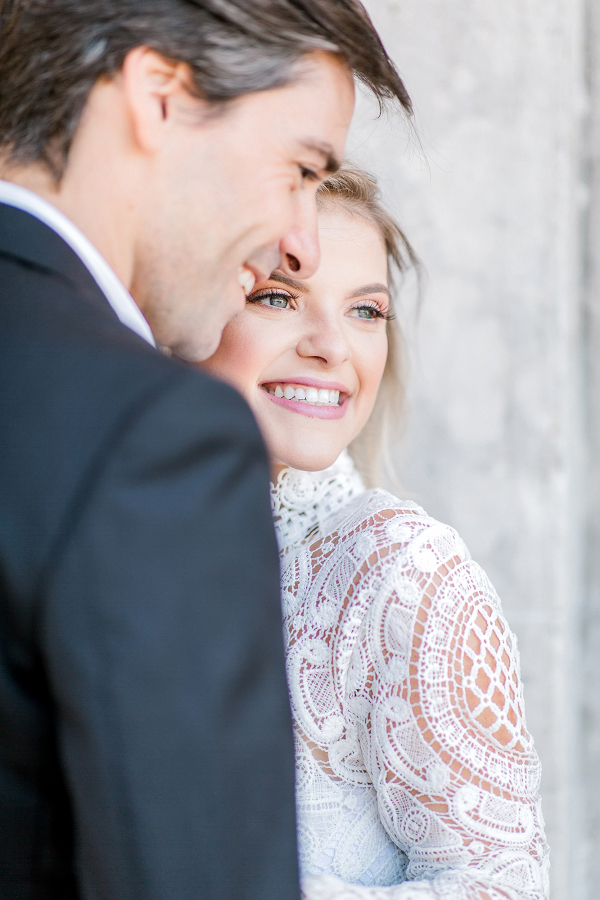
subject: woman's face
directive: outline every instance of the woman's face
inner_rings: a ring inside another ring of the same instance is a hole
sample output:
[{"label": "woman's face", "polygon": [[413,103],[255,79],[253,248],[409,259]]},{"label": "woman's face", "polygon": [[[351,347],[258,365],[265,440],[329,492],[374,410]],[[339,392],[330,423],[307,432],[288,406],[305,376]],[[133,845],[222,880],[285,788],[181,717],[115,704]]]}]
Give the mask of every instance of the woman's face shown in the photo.
[{"label": "woman's face", "polygon": [[275,473],[285,464],[303,470],[320,470],[329,466],[362,429],[372,411],[388,354],[386,319],[390,303],[387,278],[387,261],[383,241],[374,226],[335,203],[319,212],[321,263],[316,274],[304,281],[296,281],[276,271],[249,296],[244,310],[228,323],[217,352],[202,367],[236,387],[249,403],[259,423],[272,458]]}]

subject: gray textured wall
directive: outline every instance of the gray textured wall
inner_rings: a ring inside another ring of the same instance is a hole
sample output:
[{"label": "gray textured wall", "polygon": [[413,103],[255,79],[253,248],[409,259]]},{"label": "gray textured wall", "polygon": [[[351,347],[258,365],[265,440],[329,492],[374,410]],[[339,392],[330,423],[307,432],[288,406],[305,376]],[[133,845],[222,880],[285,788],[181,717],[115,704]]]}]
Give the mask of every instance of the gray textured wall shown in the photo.
[{"label": "gray textured wall", "polygon": [[420,320],[408,326],[413,356],[411,417],[402,459],[404,485],[432,514],[456,526],[494,582],[520,645],[528,718],[544,767],[542,793],[552,855],[552,900],[596,900],[600,894],[600,689],[600,552],[600,466],[596,474],[594,458],[600,459],[600,317],[596,312],[600,273],[594,248],[600,249],[600,181],[593,147],[600,149],[600,99],[596,101],[593,28],[597,30],[595,0],[498,0],[368,0],[366,4],[405,80],[415,103],[423,155],[396,120],[375,121],[371,104],[362,101],[350,145],[354,157],[377,174],[385,195],[423,259],[428,275]]}]

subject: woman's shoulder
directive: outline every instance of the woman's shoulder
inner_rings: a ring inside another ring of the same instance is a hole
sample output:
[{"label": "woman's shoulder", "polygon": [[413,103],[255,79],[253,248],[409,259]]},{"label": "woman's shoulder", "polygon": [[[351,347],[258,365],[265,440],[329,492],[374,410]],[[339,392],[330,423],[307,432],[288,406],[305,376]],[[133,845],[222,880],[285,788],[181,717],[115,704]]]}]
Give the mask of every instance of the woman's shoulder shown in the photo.
[{"label": "woman's shoulder", "polygon": [[469,551],[457,531],[451,526],[432,517],[416,502],[399,497],[383,489],[375,488],[363,492],[346,507],[343,517],[339,517],[334,528],[341,539],[347,536],[362,538],[362,555],[367,559],[376,549],[378,560],[387,553],[390,557],[390,562],[397,560],[399,551],[403,557],[409,552],[417,568],[423,571],[432,571],[450,557],[457,557],[465,561],[470,559]]}]

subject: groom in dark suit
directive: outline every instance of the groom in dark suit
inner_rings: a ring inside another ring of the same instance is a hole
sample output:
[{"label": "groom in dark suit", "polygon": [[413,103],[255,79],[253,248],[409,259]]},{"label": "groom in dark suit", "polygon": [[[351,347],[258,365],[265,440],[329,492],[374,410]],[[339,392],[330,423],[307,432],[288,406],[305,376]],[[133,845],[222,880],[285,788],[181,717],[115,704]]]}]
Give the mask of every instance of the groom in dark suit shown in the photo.
[{"label": "groom in dark suit", "polygon": [[262,441],[248,407],[233,390],[159,351],[169,347],[181,360],[200,361],[215,351],[224,324],[242,307],[255,282],[276,267],[307,278],[317,267],[315,187],[340,159],[353,106],[353,72],[382,98],[395,96],[408,111],[411,102],[357,0],[268,0],[250,4],[241,0],[8,0],[0,6],[0,632],[0,897],[4,900],[200,900],[281,900],[298,896],[293,793],[293,754],[279,612],[278,563],[268,501],[268,469]]}]

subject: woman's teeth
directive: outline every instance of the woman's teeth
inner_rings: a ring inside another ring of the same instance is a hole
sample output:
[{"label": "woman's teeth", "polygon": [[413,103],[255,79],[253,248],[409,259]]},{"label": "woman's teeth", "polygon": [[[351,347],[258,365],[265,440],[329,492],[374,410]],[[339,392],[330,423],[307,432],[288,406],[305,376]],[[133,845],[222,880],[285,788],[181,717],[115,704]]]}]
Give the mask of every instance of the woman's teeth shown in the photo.
[{"label": "woman's teeth", "polygon": [[336,390],[318,389],[314,387],[296,386],[289,384],[278,384],[276,385],[270,385],[267,389],[269,393],[279,398],[304,402],[314,405],[332,405],[339,406],[340,391]]},{"label": "woman's teeth", "polygon": [[256,282],[256,278],[252,271],[244,266],[238,266],[238,281],[244,292],[247,297],[252,291]]}]

